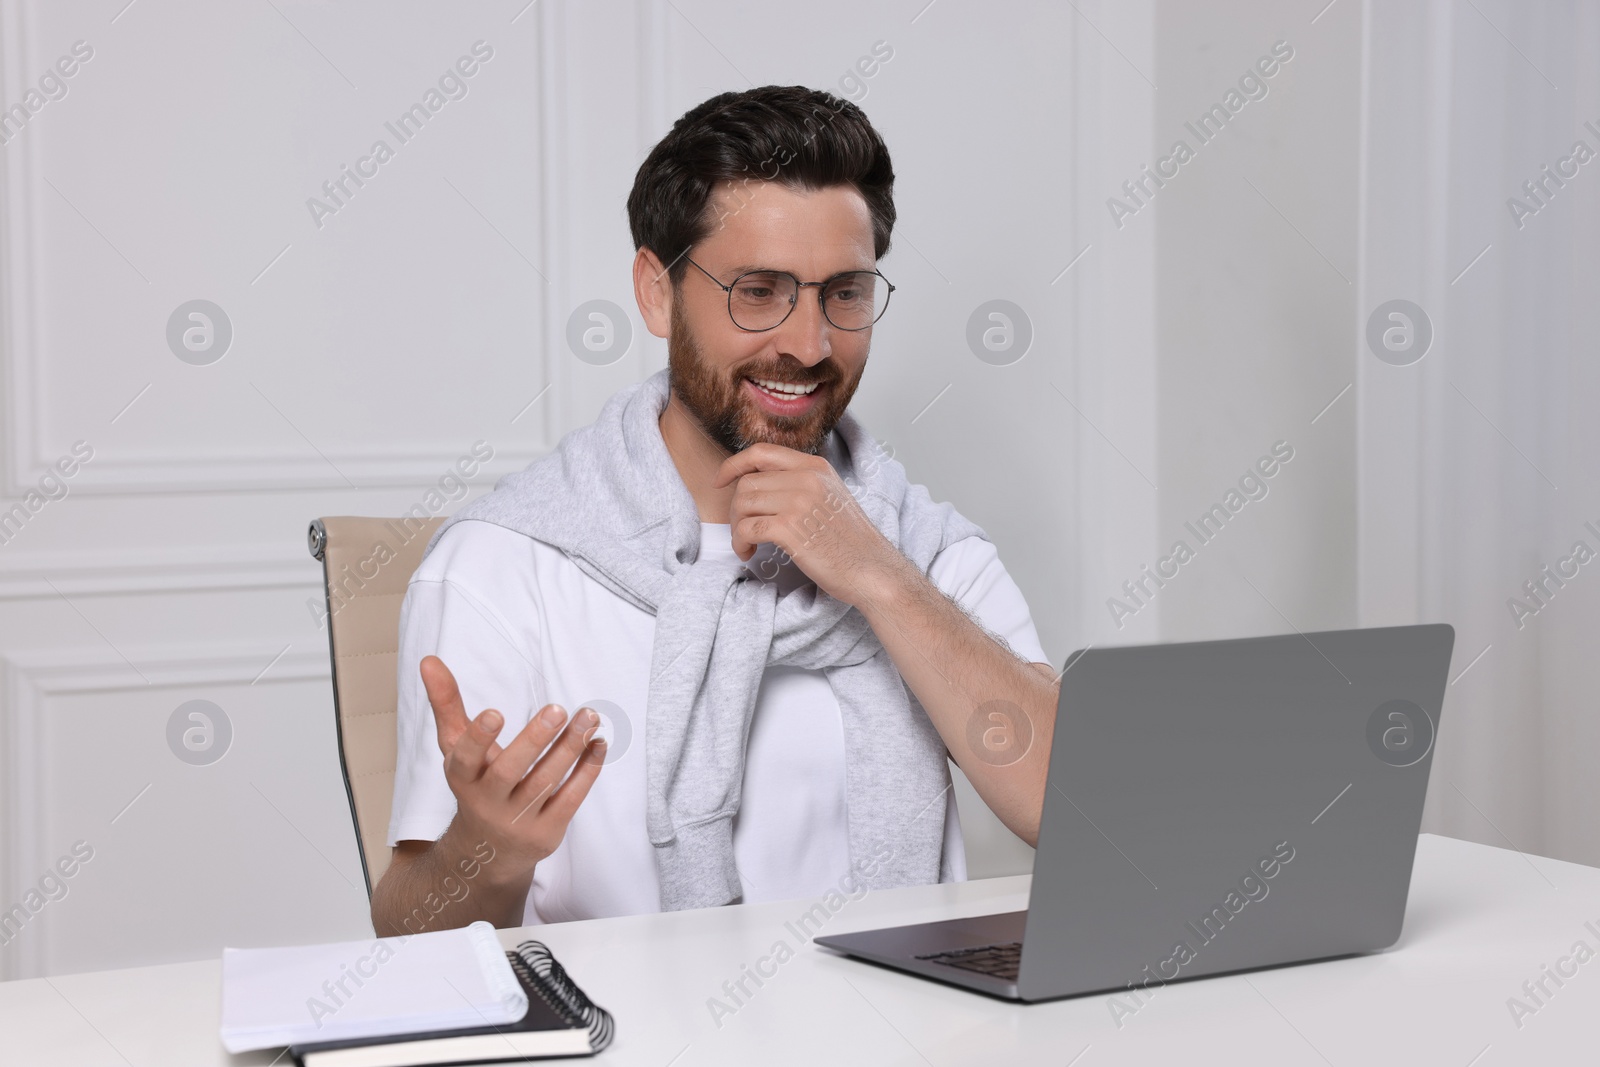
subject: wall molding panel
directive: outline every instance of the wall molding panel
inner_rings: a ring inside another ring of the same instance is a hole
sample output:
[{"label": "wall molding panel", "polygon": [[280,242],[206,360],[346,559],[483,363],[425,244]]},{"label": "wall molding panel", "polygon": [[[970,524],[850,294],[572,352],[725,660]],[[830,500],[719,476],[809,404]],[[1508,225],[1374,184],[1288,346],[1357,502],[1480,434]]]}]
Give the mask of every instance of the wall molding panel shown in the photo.
[{"label": "wall molding panel", "polygon": [[[44,726],[50,703],[57,698],[89,695],[107,700],[154,690],[192,691],[192,697],[212,696],[219,689],[253,684],[275,686],[330,679],[327,651],[303,640],[305,648],[288,652],[274,662],[270,642],[152,647],[125,646],[137,669],[106,645],[63,647],[0,655],[0,763],[4,784],[0,796],[8,813],[32,812],[34,819],[0,819],[0,910],[18,903],[59,854],[63,842],[47,839],[54,785],[50,772],[54,757]],[[52,949],[61,936],[54,923],[33,921],[10,943],[0,947],[0,980],[51,974]],[[122,813],[107,811],[107,826]]]}]

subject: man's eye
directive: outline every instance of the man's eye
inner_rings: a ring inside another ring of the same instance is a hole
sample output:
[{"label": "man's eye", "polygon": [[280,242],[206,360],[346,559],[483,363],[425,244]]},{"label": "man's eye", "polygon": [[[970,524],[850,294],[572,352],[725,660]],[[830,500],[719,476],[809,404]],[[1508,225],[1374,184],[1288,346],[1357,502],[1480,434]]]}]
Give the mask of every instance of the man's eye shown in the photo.
[{"label": "man's eye", "polygon": [[740,287],[739,293],[741,296],[750,299],[765,299],[770,298],[773,294],[770,288],[758,286]]}]

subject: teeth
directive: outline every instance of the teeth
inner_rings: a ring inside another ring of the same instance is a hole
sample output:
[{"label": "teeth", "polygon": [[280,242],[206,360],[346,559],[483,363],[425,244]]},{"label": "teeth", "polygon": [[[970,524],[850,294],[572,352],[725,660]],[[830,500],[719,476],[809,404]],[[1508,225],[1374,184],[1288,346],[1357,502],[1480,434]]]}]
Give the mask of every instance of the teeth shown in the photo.
[{"label": "teeth", "polygon": [[769,392],[792,396],[800,396],[807,395],[815,390],[820,383],[811,383],[805,384],[789,383],[772,380],[750,378],[751,381]]}]

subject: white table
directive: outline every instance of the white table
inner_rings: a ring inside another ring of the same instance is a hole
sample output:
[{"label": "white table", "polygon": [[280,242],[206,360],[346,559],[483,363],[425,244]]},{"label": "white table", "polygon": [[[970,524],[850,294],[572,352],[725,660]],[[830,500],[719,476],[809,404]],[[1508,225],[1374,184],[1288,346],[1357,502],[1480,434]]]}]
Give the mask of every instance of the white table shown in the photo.
[{"label": "white table", "polygon": [[[545,941],[592,996],[616,1015],[619,1035],[598,1063],[680,1067],[711,1063],[1042,1064],[1094,1067],[1104,1064],[1469,1064],[1600,1063],[1600,956],[1586,962],[1559,987],[1545,977],[1550,996],[1517,1026],[1506,1003],[1582,941],[1600,953],[1600,870],[1425,834],[1420,840],[1403,936],[1395,948],[1376,955],[1171,984],[1119,1027],[1104,995],[1032,1005],[1011,1004],[856,962],[806,943],[776,971],[732,1016],[715,1021],[707,1002],[724,988],[781,939],[797,943],[785,925],[812,905],[802,901],[572,923],[500,932],[508,947],[529,935]],[[217,1042],[220,962],[208,961],[0,983],[0,1063],[11,1066],[270,1064],[276,1052],[229,1057]],[[829,932],[1018,909],[1027,903],[1027,876],[875,893],[845,906],[824,927]]]}]

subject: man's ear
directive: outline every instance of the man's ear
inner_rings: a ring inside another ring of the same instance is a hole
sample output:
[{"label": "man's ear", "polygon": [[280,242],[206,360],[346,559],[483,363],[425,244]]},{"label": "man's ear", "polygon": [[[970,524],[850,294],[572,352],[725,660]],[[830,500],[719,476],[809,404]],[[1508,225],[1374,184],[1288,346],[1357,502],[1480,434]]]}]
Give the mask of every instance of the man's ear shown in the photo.
[{"label": "man's ear", "polygon": [[674,295],[667,270],[652,250],[645,246],[637,252],[633,269],[634,289],[641,316],[647,328],[655,336],[663,338],[669,337],[672,305]]}]

